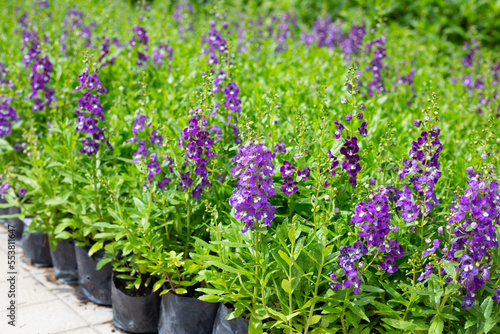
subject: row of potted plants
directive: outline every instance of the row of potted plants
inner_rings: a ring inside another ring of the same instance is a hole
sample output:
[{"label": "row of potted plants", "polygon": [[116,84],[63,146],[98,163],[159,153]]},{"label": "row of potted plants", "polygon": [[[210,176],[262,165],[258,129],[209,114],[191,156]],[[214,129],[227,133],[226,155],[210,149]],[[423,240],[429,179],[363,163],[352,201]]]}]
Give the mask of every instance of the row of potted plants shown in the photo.
[{"label": "row of potted plants", "polygon": [[[396,38],[386,40],[379,24],[372,29],[332,21],[329,16],[318,19],[310,36],[303,35],[292,12],[264,19],[246,18],[245,25],[227,22],[224,11],[216,7],[194,26],[193,7],[179,3],[171,20],[164,20],[167,9],[160,2],[153,8],[143,3],[134,10],[117,4],[100,16],[99,7],[87,9],[91,16],[76,8],[40,7],[36,13],[18,14],[15,35],[23,36],[11,50],[23,50],[23,64],[11,61],[2,75],[1,90],[7,96],[0,105],[9,125],[0,142],[1,165],[0,194],[8,202],[0,206],[13,208],[6,217],[25,220],[24,251],[34,264],[54,264],[57,278],[69,284],[79,283],[78,295],[95,303],[113,306],[115,326],[130,332],[241,333],[317,333],[416,330],[451,328],[458,315],[467,319],[469,327],[479,331],[495,324],[498,317],[486,323],[496,306],[500,256],[496,243],[496,228],[499,222],[496,131],[493,104],[482,101],[496,89],[490,80],[476,92],[447,80],[448,68],[435,73],[432,60],[417,58],[423,69],[401,76]],[[456,114],[440,106],[437,94],[428,94],[429,83],[438,76],[444,93],[451,92],[446,101],[471,93],[470,109],[481,105],[482,118],[458,107],[460,117],[483,131],[481,136],[465,127],[450,128]],[[104,20],[112,12],[114,25],[91,23],[93,15]],[[454,145],[470,135],[472,140],[459,147],[463,154],[456,154]],[[457,210],[457,199],[475,197]],[[476,47],[466,50],[469,61],[477,52]],[[232,37],[231,32],[243,30],[245,38]],[[472,71],[464,65],[463,75]]]}]

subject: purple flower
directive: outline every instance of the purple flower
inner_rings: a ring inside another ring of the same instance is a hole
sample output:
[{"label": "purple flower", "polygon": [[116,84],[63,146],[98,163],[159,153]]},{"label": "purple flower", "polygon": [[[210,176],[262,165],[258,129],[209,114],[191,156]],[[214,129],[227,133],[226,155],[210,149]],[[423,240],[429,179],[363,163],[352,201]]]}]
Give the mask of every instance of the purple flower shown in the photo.
[{"label": "purple flower", "polygon": [[334,135],[334,137],[339,140],[343,133],[344,127],[341,123],[336,120],[334,123],[337,125],[336,131]]},{"label": "purple flower", "polygon": [[357,182],[356,180],[357,174],[362,168],[359,162],[360,159],[358,154],[359,148],[357,142],[357,137],[353,136],[352,137],[348,136],[346,141],[340,150],[340,154],[344,155],[345,159],[342,164],[342,168],[347,171],[350,176],[349,182],[356,188]]},{"label": "purple flower", "polygon": [[189,176],[190,172],[189,171],[185,173],[180,173],[180,177],[181,177],[180,183],[182,187],[182,191],[185,191],[185,189],[191,187],[193,181]]},{"label": "purple flower", "polygon": [[274,153],[262,144],[254,144],[250,142],[243,146],[240,146],[238,154],[233,158],[232,162],[237,164],[231,170],[233,177],[238,179],[236,183],[237,187],[233,191],[233,193],[229,200],[229,204],[236,210],[235,218],[240,220],[245,224],[242,233],[246,232],[250,229],[255,227],[257,222],[261,220],[264,225],[271,226],[276,208],[270,205],[268,198],[276,194],[274,187],[272,176],[274,173],[274,165],[272,161],[275,157]]},{"label": "purple flower", "polygon": [[310,175],[310,169],[311,168],[307,167],[302,168],[304,169],[298,170],[297,175],[303,179],[305,181],[309,179]]},{"label": "purple flower", "polygon": [[152,145],[156,145],[160,147],[162,146],[163,140],[163,136],[162,136],[158,134],[157,135],[157,131],[158,130],[154,129],[151,134],[150,139]]},{"label": "purple flower", "polygon": [[4,199],[7,192],[10,189],[11,185],[7,182],[5,181],[0,184],[0,198]]},{"label": "purple flower", "polygon": [[367,137],[367,122],[363,122],[361,126],[358,129],[359,132],[361,136],[366,137]]},{"label": "purple flower", "polygon": [[433,247],[426,250],[426,251],[421,255],[425,257],[427,256],[431,253],[435,253],[439,248],[441,241],[440,239],[435,239],[433,242]]},{"label": "purple flower", "polygon": [[92,155],[97,153],[99,148],[99,143],[98,143],[93,140],[83,140],[84,147],[80,149],[80,153],[83,154],[87,154],[88,156],[92,156]]},{"label": "purple flower", "polygon": [[172,61],[173,57],[174,50],[173,49],[170,45],[166,44],[159,44],[161,45],[157,47],[153,50],[152,57],[154,62],[160,66],[164,66],[164,60],[165,56],[169,61]]},{"label": "purple flower", "polygon": [[18,190],[18,196],[20,199],[24,199],[28,191],[26,188],[22,187],[21,186]]},{"label": "purple flower", "polygon": [[292,177],[287,177],[283,182],[281,189],[285,194],[290,195],[298,191],[298,187],[297,186],[298,182],[295,182]]},{"label": "purple flower", "polygon": [[158,187],[162,192],[166,187],[172,180],[171,178],[170,178],[165,177],[160,181],[158,181]]},{"label": "purple flower", "polygon": [[284,155],[282,154],[286,154],[287,151],[286,150],[285,144],[280,142],[281,143],[277,143],[274,147],[275,152]]},{"label": "purple flower", "polygon": [[282,166],[280,169],[281,174],[282,172],[282,177],[285,178],[293,174],[296,168],[292,166],[290,162],[286,161],[284,161]]}]

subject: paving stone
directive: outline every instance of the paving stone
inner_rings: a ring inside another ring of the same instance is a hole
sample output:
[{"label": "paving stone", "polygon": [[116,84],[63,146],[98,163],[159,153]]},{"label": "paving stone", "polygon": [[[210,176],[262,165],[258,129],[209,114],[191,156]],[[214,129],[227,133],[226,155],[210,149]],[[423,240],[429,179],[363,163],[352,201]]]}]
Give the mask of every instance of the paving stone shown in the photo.
[{"label": "paving stone", "polygon": [[18,315],[19,327],[25,333],[34,334],[65,333],[71,330],[88,326],[84,319],[68,308],[68,306],[60,300],[53,300],[47,302],[24,306],[19,308],[19,317]]},{"label": "paving stone", "polygon": [[101,334],[118,334],[125,333],[119,330],[110,323],[106,323],[108,324],[103,324],[95,326],[93,327]]},{"label": "paving stone", "polygon": [[84,327],[67,331],[65,331],[57,333],[52,333],[55,334],[96,334],[100,334],[99,332],[90,326],[85,326],[87,327]]},{"label": "paving stone", "polygon": [[25,305],[30,305],[57,299],[56,295],[50,292],[47,288],[37,281],[32,277],[18,277],[17,287],[18,293],[17,305],[21,306]]},{"label": "paving stone", "polygon": [[99,306],[89,301],[82,299],[78,298],[74,290],[70,291],[63,291],[53,290],[56,296],[65,303],[73,310],[88,322],[89,324],[94,325],[102,324],[107,322],[111,322],[113,318],[112,309],[111,307]]},{"label": "paving stone", "polygon": [[54,270],[53,268],[39,268],[34,272],[33,277],[43,285],[47,288],[52,291],[57,290],[61,292],[64,291],[68,292],[70,291],[74,291],[74,286],[68,285],[63,283],[56,280]]}]

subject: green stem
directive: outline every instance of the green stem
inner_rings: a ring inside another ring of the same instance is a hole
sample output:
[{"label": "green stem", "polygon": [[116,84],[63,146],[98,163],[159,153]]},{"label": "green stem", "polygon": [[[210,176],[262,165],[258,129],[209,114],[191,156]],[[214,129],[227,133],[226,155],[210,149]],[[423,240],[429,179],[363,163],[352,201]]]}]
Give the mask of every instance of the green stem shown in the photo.
[{"label": "green stem", "polygon": [[93,172],[94,192],[94,200],[95,206],[99,221],[102,223],[103,219],[100,208],[98,194],[97,172],[97,158],[95,154],[93,157],[94,161],[93,168]]},{"label": "green stem", "polygon": [[347,327],[345,322],[344,319],[346,308],[346,306],[345,305],[348,300],[348,296],[350,291],[350,289],[348,289],[345,296],[344,303],[342,311],[340,318],[342,327],[343,334],[348,334],[348,327]]},{"label": "green stem", "polygon": [[252,300],[252,315],[255,314],[256,310],[256,302],[258,294],[257,282],[259,275],[259,258],[258,253],[259,255],[259,250],[260,232],[253,233],[254,237],[255,263],[255,283],[256,283],[253,289]]},{"label": "green stem", "polygon": [[187,259],[188,254],[189,250],[191,235],[190,223],[191,208],[191,204],[189,196],[189,192],[188,191],[187,206],[187,236],[185,246],[184,255],[184,259]]},{"label": "green stem", "polygon": [[[313,299],[316,300],[318,293],[320,282],[324,265],[325,258],[323,250],[325,249],[327,244],[327,240],[326,233],[322,233],[324,234],[324,239],[322,244],[323,246],[322,252],[321,263],[318,270],[318,276],[315,284],[315,288],[313,296]],[[310,323],[314,312],[316,301],[315,301],[314,301],[311,306],[309,312],[309,314],[306,325],[305,324],[304,334],[307,334],[309,330]]]}]

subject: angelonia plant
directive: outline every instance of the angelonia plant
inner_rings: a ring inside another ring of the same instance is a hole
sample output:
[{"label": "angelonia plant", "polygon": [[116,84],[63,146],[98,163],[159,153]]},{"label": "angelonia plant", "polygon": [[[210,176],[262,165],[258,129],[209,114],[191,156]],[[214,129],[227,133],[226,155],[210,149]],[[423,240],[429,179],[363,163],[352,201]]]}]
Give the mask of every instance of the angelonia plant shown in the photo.
[{"label": "angelonia plant", "polygon": [[[498,248],[500,206],[498,169],[500,165],[498,120],[500,116],[498,47],[491,42],[495,25],[489,13],[498,12],[490,2],[473,3],[464,10],[451,1],[405,7],[401,17],[399,4],[376,6],[365,1],[335,7],[327,2],[244,2],[239,8],[215,1],[135,2],[61,2],[32,0],[0,6],[3,39],[0,51],[0,207],[18,206],[22,212],[7,217],[34,217],[27,233],[41,230],[48,234],[53,250],[61,239],[72,238],[91,255],[101,253],[97,268],[111,264],[116,285],[131,297],[170,293],[223,303],[231,310],[228,319],[243,317],[249,320],[249,333],[497,333],[500,320],[500,252]],[[460,20],[450,17],[448,12],[458,13]]]}]

